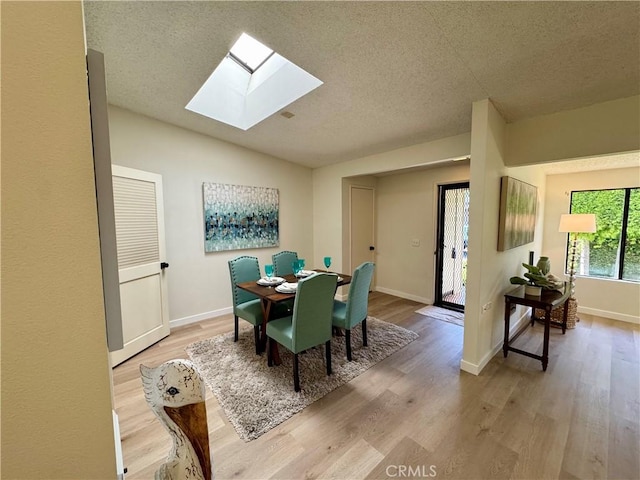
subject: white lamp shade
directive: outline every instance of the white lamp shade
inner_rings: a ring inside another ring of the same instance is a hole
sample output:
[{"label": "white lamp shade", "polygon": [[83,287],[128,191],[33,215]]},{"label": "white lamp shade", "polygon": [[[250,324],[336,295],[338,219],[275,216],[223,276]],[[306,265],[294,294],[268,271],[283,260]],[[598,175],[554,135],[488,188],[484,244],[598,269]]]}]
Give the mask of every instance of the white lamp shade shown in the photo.
[{"label": "white lamp shade", "polygon": [[592,233],[596,231],[596,219],[595,214],[562,214],[561,217],[558,231],[568,233]]}]

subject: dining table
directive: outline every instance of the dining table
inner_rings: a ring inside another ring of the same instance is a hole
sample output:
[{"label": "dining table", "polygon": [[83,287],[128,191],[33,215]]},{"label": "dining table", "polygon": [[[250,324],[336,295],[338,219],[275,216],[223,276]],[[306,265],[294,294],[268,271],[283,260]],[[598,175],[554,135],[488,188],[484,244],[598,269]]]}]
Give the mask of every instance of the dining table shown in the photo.
[{"label": "dining table", "polygon": [[[263,315],[263,321],[260,327],[260,340],[259,344],[260,352],[265,352],[267,341],[266,328],[267,322],[272,319],[271,314],[274,305],[283,302],[295,300],[296,293],[281,293],[276,290],[276,285],[261,285],[254,281],[249,281],[236,284],[238,287],[255,295],[261,300],[262,311]],[[352,277],[346,274],[317,269],[312,272],[327,273],[332,273],[338,275],[338,287],[351,283]],[[276,366],[281,364],[277,343],[275,341],[272,349],[273,361]],[[296,283],[306,277],[300,278],[293,274],[289,274],[281,277],[285,282],[292,283]]]}]

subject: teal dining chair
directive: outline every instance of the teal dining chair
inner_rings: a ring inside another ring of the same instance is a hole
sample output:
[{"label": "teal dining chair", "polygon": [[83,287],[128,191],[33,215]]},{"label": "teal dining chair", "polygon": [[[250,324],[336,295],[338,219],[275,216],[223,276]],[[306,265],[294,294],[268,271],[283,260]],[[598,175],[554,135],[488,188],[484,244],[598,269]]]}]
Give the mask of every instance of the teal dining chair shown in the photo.
[{"label": "teal dining chair", "polygon": [[256,354],[260,354],[259,337],[259,328],[263,321],[263,315],[261,301],[258,297],[251,293],[237,287],[237,284],[250,281],[255,281],[261,278],[259,263],[257,257],[245,256],[240,256],[228,261],[230,275],[232,288],[233,302],[234,326],[234,342],[238,342],[239,324],[239,318],[242,318],[253,325],[256,350]]},{"label": "teal dining chair", "polygon": [[299,365],[298,354],[317,345],[325,344],[326,365],[327,375],[331,375],[331,354],[332,316],[333,300],[337,286],[337,274],[317,273],[299,281],[292,315],[268,322],[266,331],[268,338],[268,365],[273,366],[272,351],[274,341],[290,350],[294,355],[293,370],[295,391],[300,392]]},{"label": "teal dining chair", "polygon": [[272,255],[272,262],[274,266],[274,274],[277,276],[284,277],[282,276],[293,274],[292,263],[298,260],[297,252],[289,251],[282,251]]},{"label": "teal dining chair", "polygon": [[351,329],[360,323],[362,324],[362,334],[363,346],[367,347],[366,317],[367,318],[369,291],[375,265],[371,262],[365,262],[357,267],[354,271],[350,285],[347,302],[334,300],[333,307],[332,323],[334,327],[338,327],[345,330],[345,337],[347,356],[348,361],[352,361],[351,336]]}]

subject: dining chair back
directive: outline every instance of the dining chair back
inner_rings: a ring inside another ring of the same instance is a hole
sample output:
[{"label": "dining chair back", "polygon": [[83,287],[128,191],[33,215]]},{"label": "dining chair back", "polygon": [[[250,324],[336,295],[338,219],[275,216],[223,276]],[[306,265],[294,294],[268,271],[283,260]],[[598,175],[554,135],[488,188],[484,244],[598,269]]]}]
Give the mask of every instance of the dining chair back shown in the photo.
[{"label": "dining chair back", "polygon": [[297,252],[289,251],[282,251],[272,255],[272,260],[274,267],[274,274],[281,277],[287,275],[293,274],[292,263],[298,260],[298,256]]},{"label": "dining chair back", "polygon": [[238,342],[239,324],[238,318],[242,318],[252,324],[254,328],[254,337],[256,345],[256,353],[260,353],[259,342],[259,327],[262,323],[263,319],[261,300],[255,295],[238,287],[236,284],[260,279],[260,271],[259,262],[256,257],[248,256],[240,256],[228,261],[231,282],[233,301],[234,325],[234,341]]},{"label": "dining chair back", "polygon": [[333,298],[337,287],[337,274],[317,273],[299,281],[292,316],[270,321],[267,325],[267,334],[269,338],[268,351],[268,364],[272,366],[272,342],[276,341],[294,353],[293,371],[294,377],[294,391],[300,391],[299,367],[298,353],[324,343],[327,369],[327,375],[331,375],[331,355],[332,317]]},{"label": "dining chair back", "polygon": [[357,267],[354,271],[350,285],[347,302],[334,300],[333,312],[333,316],[332,320],[333,326],[345,329],[345,336],[347,355],[347,360],[352,361],[351,338],[351,329],[361,323],[362,327],[363,346],[367,346],[366,323],[368,308],[368,303],[369,291],[374,270],[375,264],[371,262],[365,262]]}]

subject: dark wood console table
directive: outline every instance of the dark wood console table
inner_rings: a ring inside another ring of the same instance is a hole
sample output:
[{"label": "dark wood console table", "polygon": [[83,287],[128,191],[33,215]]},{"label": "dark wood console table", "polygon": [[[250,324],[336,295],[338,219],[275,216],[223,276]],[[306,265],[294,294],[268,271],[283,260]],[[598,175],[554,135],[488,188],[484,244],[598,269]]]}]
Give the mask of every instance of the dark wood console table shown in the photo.
[{"label": "dark wood console table", "polygon": [[[571,291],[567,282],[565,282],[563,291],[553,290],[543,290],[541,296],[532,296],[524,294],[524,286],[521,286],[505,294],[505,324],[503,350],[504,357],[507,357],[509,350],[541,361],[543,370],[546,371],[548,363],[549,343],[550,328],[552,324],[561,328],[564,335],[566,330],[568,307],[568,301]],[[545,310],[544,323],[544,332],[543,351],[542,356],[513,347],[510,344],[523,333],[529,325],[533,326],[535,321],[533,312],[535,308]],[[509,338],[511,309],[512,304],[528,306],[532,308],[531,317],[531,321],[527,323],[512,336],[514,337]],[[551,320],[551,311],[556,307],[563,304],[563,322],[555,322]]]}]

